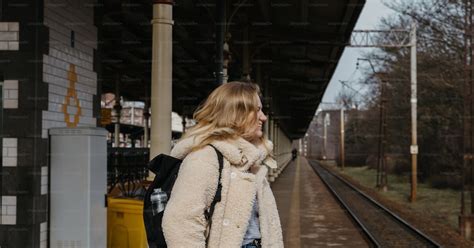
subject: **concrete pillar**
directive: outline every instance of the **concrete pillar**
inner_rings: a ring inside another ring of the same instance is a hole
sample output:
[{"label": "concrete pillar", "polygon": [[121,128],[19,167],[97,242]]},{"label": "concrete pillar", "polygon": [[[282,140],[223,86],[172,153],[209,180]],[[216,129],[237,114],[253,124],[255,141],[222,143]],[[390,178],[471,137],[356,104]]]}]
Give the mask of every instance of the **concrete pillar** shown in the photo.
[{"label": "concrete pillar", "polygon": [[281,168],[281,163],[279,151],[279,147],[278,132],[278,125],[277,121],[274,121],[273,124],[273,133],[274,145],[274,149],[275,157],[277,162],[278,168],[274,169],[273,170],[273,180],[274,180],[278,177],[278,173],[280,166]]},{"label": "concrete pillar", "polygon": [[115,84],[115,103],[113,107],[115,114],[114,134],[114,147],[119,147],[120,145],[120,124],[121,110],[122,108],[120,102],[119,85],[119,81],[120,77],[117,77]]},{"label": "concrete pillar", "polygon": [[225,41],[223,47],[223,60],[222,65],[223,63],[222,76],[222,83],[224,84],[228,82],[229,77],[228,72],[228,68],[229,68],[231,56],[229,44]]},{"label": "concrete pillar", "polygon": [[250,69],[251,71],[250,65],[250,61],[249,42],[249,33],[248,26],[245,26],[243,29],[243,38],[244,44],[243,42],[242,61],[242,76],[244,79],[245,80],[250,81]]},{"label": "concrete pillar", "polygon": [[277,123],[276,129],[277,133],[276,132],[277,138],[276,136],[277,142],[277,144],[278,158],[280,166],[278,168],[275,174],[276,174],[275,177],[278,177],[279,174],[280,176],[281,168],[284,166],[282,158],[282,154],[283,146],[282,148],[283,142],[282,144],[281,134],[280,125]]},{"label": "concrete pillar", "polygon": [[268,113],[267,116],[267,120],[264,124],[264,133],[266,138],[270,140],[271,140],[270,133],[270,123],[271,119],[270,121],[271,116]]},{"label": "concrete pillar", "polygon": [[172,132],[171,127],[172,99],[172,24],[173,26],[172,14],[173,0],[153,0],[153,18],[151,23],[153,27],[152,46],[152,64],[151,87],[151,112],[152,110],[151,120],[152,126],[151,131],[151,135],[150,159],[161,153],[169,154],[171,146],[171,136]]},{"label": "concrete pillar", "polygon": [[144,114],[144,135],[143,140],[142,147],[148,148],[149,138],[149,120],[150,116],[149,109],[149,103],[147,102],[145,102]]},{"label": "concrete pillar", "polygon": [[288,164],[292,161],[292,150],[293,146],[292,145],[292,141],[285,134],[280,128],[279,130],[279,141],[280,165],[281,165],[278,169],[278,175],[283,172],[283,171]]},{"label": "concrete pillar", "polygon": [[298,150],[301,155],[302,153],[302,139],[301,137],[298,141]]},{"label": "concrete pillar", "polygon": [[269,128],[270,124],[269,126],[270,121],[270,117],[271,116],[267,115],[267,120],[264,124],[264,131],[265,135],[269,140],[270,138],[270,132]]},{"label": "concrete pillar", "polygon": [[119,147],[120,143],[120,124],[121,108],[120,103],[114,105],[114,109],[116,118],[116,121],[114,125],[114,147]]},{"label": "concrete pillar", "polygon": [[[273,138],[273,125],[274,121],[272,117],[270,116],[267,122],[268,122],[268,137],[273,143],[274,144],[273,153],[275,156],[275,158],[276,160],[275,145]],[[268,172],[268,180],[269,182],[273,182],[274,180],[274,170],[276,169],[272,169],[270,168]]]},{"label": "concrete pillar", "polygon": [[279,126],[278,122],[275,122],[275,136],[276,150],[275,148],[277,155],[278,153],[278,157],[280,154],[279,154],[280,152],[280,142],[279,137],[280,139],[279,130]]},{"label": "concrete pillar", "polygon": [[226,5],[227,1],[216,1],[215,15],[216,45],[216,72],[215,70],[216,76],[216,81],[218,85],[222,84],[224,81],[224,40],[226,20],[226,11],[227,7]]},{"label": "concrete pillar", "polygon": [[264,124],[264,129],[266,137],[270,139],[270,135],[269,126],[271,116],[270,111],[270,96],[269,85],[268,80],[264,80],[262,73],[261,66],[260,64],[257,64],[256,69],[256,81],[259,85],[263,86],[263,95],[262,104],[264,104],[264,109],[266,113],[268,119],[267,120]]},{"label": "concrete pillar", "polygon": [[273,142],[272,130],[273,128],[272,129],[273,121],[273,117],[271,116],[269,116],[267,123],[268,121],[268,139],[272,141]]}]

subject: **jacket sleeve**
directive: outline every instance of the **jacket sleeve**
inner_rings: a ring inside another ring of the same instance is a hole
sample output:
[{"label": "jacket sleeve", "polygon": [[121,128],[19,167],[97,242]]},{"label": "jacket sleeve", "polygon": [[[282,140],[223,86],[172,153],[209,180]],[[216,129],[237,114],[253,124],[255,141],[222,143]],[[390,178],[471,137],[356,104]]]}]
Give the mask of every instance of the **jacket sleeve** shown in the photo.
[{"label": "jacket sleeve", "polygon": [[177,178],[163,216],[162,226],[164,234],[168,247],[172,248],[177,247],[205,247],[205,231],[207,226],[207,222],[204,216],[204,211],[208,208],[212,201],[217,187],[218,173],[218,161],[216,151],[211,147],[207,146],[199,150],[191,153],[184,159],[179,171]]}]

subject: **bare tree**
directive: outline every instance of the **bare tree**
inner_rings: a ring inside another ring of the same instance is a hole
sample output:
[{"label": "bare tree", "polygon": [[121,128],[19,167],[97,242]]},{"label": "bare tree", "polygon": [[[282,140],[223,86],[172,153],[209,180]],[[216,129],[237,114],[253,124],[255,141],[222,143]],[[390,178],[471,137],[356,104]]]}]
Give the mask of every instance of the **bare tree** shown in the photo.
[{"label": "bare tree", "polygon": [[[411,21],[416,21],[417,25],[418,89],[418,121],[419,165],[419,175],[421,180],[429,179],[435,186],[447,186],[458,187],[461,182],[449,182],[443,179],[443,175],[459,171],[461,163],[462,141],[462,113],[463,103],[462,99],[463,67],[463,25],[464,11],[463,2],[459,0],[434,0],[407,1],[398,0],[386,2],[387,6],[396,11],[397,14],[383,19],[379,25],[379,29],[403,29],[410,26]],[[410,118],[410,55],[408,49],[381,48],[367,54],[368,58],[379,62],[377,68],[378,72],[383,72],[385,79],[386,101],[387,145],[386,150],[391,160],[391,170],[401,173],[409,171]],[[380,83],[373,71],[366,69],[366,77],[363,83],[372,86],[371,96],[366,104],[368,112],[376,112],[380,99]],[[367,128],[365,136],[375,135],[373,130]],[[368,149],[368,155],[376,149]],[[390,37],[380,37],[380,39],[390,39]],[[367,124],[371,123],[366,119]]]}]

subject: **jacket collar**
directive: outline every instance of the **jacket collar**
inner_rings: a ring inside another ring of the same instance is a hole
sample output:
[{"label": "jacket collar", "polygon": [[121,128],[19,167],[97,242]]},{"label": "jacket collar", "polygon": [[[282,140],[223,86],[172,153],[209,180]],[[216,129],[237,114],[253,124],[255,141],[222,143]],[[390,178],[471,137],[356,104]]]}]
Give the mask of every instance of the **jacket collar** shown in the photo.
[{"label": "jacket collar", "polygon": [[[247,171],[253,164],[259,165],[263,163],[264,164],[271,168],[276,168],[276,162],[268,155],[273,149],[273,145],[271,141],[267,141],[266,146],[263,144],[255,145],[240,137],[236,139],[219,141],[213,141],[211,144],[216,147],[231,164],[243,171]],[[171,156],[175,157],[182,160],[187,154],[191,152],[192,147],[198,142],[199,138],[197,137],[188,137],[178,142],[171,151]],[[268,146],[268,152],[266,148]]]}]

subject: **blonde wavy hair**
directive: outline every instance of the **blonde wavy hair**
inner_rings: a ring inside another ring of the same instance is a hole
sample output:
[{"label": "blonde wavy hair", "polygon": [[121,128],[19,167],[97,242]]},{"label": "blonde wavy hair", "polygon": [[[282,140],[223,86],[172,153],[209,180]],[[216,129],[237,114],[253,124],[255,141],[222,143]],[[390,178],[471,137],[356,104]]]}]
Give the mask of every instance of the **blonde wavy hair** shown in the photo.
[{"label": "blonde wavy hair", "polygon": [[[235,139],[239,137],[246,139],[251,139],[250,134],[246,133],[257,124],[258,107],[260,100],[260,90],[257,84],[234,81],[223,84],[216,88],[208,97],[197,109],[194,113],[193,117],[198,123],[186,132],[181,139],[192,137],[198,139],[192,150],[197,150],[211,143],[216,140],[222,140]],[[264,144],[267,150],[269,149],[266,145],[266,137],[262,136],[257,142]]]}]

